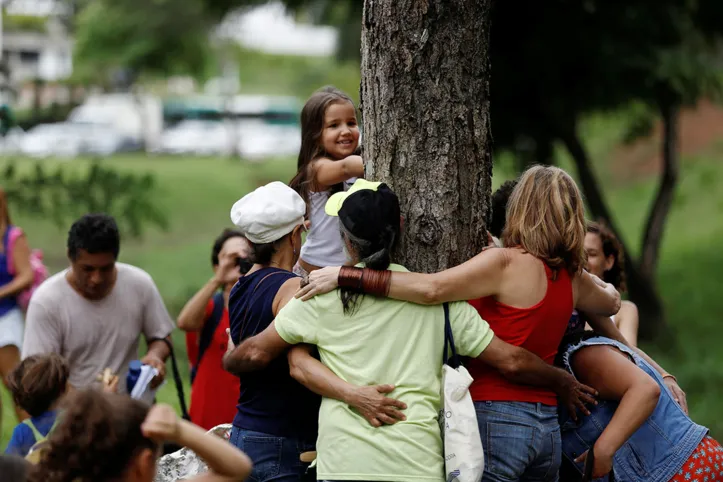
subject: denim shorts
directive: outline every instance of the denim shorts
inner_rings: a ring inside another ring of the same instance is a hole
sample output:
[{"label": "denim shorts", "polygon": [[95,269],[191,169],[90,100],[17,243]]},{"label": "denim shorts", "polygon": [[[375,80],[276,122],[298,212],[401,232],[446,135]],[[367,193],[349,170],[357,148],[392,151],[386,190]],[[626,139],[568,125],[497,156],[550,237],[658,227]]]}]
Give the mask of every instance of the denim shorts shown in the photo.
[{"label": "denim shorts", "polygon": [[315,476],[308,473],[310,463],[301,462],[300,457],[302,453],[315,450],[315,444],[288,437],[280,437],[268,434],[240,429],[234,426],[229,439],[230,443],[246,453],[253,462],[253,470],[248,480],[258,482],[272,481],[277,482],[297,482],[315,480]]},{"label": "denim shorts", "polygon": [[557,482],[561,461],[561,436],[556,407],[538,403],[516,402],[482,401],[475,404],[480,433],[485,453],[485,468],[482,480],[491,482],[508,481],[534,481]]}]

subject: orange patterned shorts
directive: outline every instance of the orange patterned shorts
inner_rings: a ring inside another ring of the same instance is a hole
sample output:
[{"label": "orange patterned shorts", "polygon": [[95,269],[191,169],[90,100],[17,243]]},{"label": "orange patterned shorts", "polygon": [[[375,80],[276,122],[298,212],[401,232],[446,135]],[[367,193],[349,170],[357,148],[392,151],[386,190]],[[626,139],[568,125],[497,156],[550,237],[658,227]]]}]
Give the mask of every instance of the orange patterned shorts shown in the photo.
[{"label": "orange patterned shorts", "polygon": [[671,479],[671,482],[706,482],[723,481],[723,447],[715,440],[707,435],[701,442],[693,453],[681,468],[679,472]]}]

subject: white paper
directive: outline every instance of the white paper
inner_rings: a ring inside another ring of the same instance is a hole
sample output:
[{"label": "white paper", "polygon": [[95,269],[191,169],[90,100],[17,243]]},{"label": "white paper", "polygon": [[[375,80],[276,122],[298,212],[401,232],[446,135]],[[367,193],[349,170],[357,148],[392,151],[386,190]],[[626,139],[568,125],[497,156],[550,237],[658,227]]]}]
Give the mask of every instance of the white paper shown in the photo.
[{"label": "white paper", "polygon": [[151,404],[153,403],[157,389],[151,389],[150,385],[153,378],[159,374],[159,371],[155,368],[149,365],[142,365],[139,377],[130,394],[132,398]]}]

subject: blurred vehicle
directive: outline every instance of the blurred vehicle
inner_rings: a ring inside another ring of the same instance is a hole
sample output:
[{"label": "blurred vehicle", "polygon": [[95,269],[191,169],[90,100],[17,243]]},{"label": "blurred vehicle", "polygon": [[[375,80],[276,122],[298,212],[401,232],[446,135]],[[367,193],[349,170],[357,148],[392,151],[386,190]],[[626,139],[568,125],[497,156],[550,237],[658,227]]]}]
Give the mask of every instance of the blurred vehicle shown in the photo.
[{"label": "blurred vehicle", "polygon": [[63,122],[51,124],[41,124],[31,129],[19,139],[19,151],[27,156],[39,158],[50,157],[72,158],[81,155],[99,155],[104,156],[126,151],[137,150],[141,148],[140,142],[119,132],[113,127],[109,125],[81,122]]},{"label": "blurred vehicle", "polygon": [[229,153],[231,149],[231,137],[233,130],[225,123],[218,121],[189,119],[180,122],[174,126],[167,129],[161,134],[157,148],[153,152],[173,154],[188,154],[208,156],[213,155],[224,155]]},{"label": "blurred vehicle", "polygon": [[24,154],[31,157],[40,158],[54,156],[65,158],[70,158],[77,157],[81,152],[82,140],[77,134],[77,130],[65,123],[56,123],[54,124],[44,124],[38,125],[32,128],[24,134],[20,142],[20,151]]},{"label": "blurred vehicle", "polygon": [[9,155],[17,154],[21,152],[21,145],[22,139],[25,134],[24,130],[19,127],[14,127],[7,132],[5,136],[0,136],[0,154]]},{"label": "blurred vehicle", "polygon": [[89,96],[84,103],[73,110],[68,117],[69,122],[100,125],[112,127],[118,133],[138,145],[144,145],[151,149],[156,146],[161,134],[163,125],[163,108],[161,100],[151,95],[139,95],[120,93],[98,94]]},{"label": "blurred vehicle", "polygon": [[285,156],[297,156],[301,145],[301,133],[300,128],[294,125],[275,125],[262,122],[242,122],[239,131],[239,138],[237,148],[239,156],[243,159],[258,162],[270,157]]}]

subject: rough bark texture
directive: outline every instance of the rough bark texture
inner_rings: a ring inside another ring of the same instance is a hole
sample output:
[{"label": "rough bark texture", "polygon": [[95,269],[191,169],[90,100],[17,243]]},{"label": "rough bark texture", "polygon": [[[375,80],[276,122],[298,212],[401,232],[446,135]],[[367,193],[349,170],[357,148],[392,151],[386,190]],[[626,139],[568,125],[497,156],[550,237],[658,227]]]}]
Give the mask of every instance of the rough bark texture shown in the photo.
[{"label": "rough bark texture", "polygon": [[398,261],[415,271],[437,271],[463,262],[479,252],[486,243],[485,229],[491,189],[492,151],[489,111],[489,87],[490,77],[489,44],[491,0],[365,0],[362,30],[361,97],[364,134],[363,144],[367,179],[386,181],[399,196],[405,221],[405,233],[398,251]]}]

